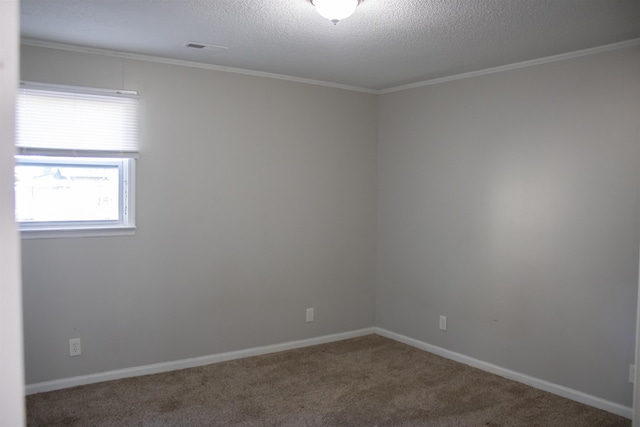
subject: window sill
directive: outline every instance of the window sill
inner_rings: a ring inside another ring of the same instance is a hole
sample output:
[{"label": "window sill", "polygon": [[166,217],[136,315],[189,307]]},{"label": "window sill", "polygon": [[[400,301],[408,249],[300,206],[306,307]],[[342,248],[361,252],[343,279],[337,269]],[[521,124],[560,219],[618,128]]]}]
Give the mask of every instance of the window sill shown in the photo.
[{"label": "window sill", "polygon": [[35,239],[58,238],[74,238],[97,237],[126,236],[135,235],[136,230],[135,226],[101,227],[69,228],[34,229],[21,229],[20,231],[22,239]]}]

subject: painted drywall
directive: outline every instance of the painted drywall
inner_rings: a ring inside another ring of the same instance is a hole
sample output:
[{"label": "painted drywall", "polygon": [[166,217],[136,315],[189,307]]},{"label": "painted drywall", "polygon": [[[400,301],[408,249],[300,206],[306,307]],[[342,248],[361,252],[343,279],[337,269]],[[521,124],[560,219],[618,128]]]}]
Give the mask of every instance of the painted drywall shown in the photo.
[{"label": "painted drywall", "polygon": [[20,282],[20,243],[17,229],[14,219],[14,177],[13,170],[15,149],[14,145],[15,95],[18,79],[19,4],[17,0],[0,1],[0,344],[0,426],[5,427],[21,426],[25,424],[24,391],[24,378],[21,290]]},{"label": "painted drywall", "polygon": [[[138,233],[131,237],[23,240],[24,307],[27,380],[31,383],[302,339],[371,326],[375,325],[456,352],[628,406],[632,400],[627,367],[633,360],[637,287],[640,112],[640,53],[637,47],[377,96],[277,80],[34,47],[23,47],[22,79],[54,83],[139,90],[141,97],[141,156],[138,166]],[[68,358],[68,338],[82,337],[83,357]],[[316,323],[304,324],[304,307],[316,307]],[[438,331],[438,315],[448,315],[448,332]],[[377,237],[377,290],[373,289]]]},{"label": "painted drywall", "polygon": [[[22,79],[49,83],[134,90],[140,94],[140,157],[137,163],[137,232],[135,236],[23,240],[25,359],[28,384],[154,363],[177,360],[349,331],[374,325],[376,243],[377,97],[373,95],[252,76],[34,47],[22,47]],[[82,356],[69,358],[68,339],[77,337],[82,339]],[[315,307],[315,323],[305,323],[305,308]]]},{"label": "painted drywall", "polygon": [[[638,238],[640,234],[640,47],[631,48],[382,95],[379,108],[379,210],[376,326],[479,359],[630,407],[633,387],[629,382],[629,363],[633,363],[638,275]],[[439,314],[448,316],[447,332],[439,330]]]}]

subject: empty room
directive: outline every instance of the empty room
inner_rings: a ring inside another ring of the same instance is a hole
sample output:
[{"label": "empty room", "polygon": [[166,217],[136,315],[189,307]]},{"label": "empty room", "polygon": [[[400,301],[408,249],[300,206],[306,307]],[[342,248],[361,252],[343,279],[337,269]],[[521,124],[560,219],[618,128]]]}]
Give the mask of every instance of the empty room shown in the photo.
[{"label": "empty room", "polygon": [[12,93],[11,137],[3,130],[2,212],[4,241],[16,258],[11,300],[3,277],[2,323],[14,325],[16,364],[11,369],[24,408],[16,409],[7,426],[203,426],[243,425],[331,426],[416,425],[439,426],[630,426],[640,408],[634,399],[640,242],[640,1],[636,0],[81,0],[6,0],[15,4],[15,69]]}]

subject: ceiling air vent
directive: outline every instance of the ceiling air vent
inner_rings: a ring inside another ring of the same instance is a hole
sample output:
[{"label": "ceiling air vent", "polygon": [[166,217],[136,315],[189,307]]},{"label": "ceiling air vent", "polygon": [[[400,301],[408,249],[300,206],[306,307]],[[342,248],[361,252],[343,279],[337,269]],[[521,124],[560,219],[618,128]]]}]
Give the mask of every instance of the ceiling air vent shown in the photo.
[{"label": "ceiling air vent", "polygon": [[228,50],[229,48],[225,46],[210,44],[198,42],[187,42],[186,47],[197,49],[205,49],[203,48],[218,50]]}]

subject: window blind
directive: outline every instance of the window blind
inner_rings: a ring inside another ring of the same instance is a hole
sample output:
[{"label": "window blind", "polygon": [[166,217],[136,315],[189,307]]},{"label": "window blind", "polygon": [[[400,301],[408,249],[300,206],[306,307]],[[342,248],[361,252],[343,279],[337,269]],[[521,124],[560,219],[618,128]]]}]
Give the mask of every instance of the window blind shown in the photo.
[{"label": "window blind", "polygon": [[101,157],[137,157],[138,150],[137,135],[137,94],[133,92],[117,91],[59,86],[48,86],[23,84],[18,91],[16,114],[16,144],[19,154],[28,155]]}]

